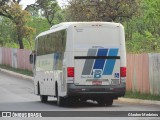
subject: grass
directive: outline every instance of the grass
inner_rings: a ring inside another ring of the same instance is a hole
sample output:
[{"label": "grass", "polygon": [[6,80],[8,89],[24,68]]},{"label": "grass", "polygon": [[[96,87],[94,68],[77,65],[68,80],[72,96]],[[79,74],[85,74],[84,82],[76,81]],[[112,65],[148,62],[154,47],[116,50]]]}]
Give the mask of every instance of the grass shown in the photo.
[{"label": "grass", "polygon": [[11,67],[6,65],[1,65],[0,63],[0,68],[8,70],[22,74],[29,76],[33,76],[33,72],[32,71],[20,69]]},{"label": "grass", "polygon": [[147,95],[147,93],[143,93],[137,92],[127,91],[124,97],[127,98],[141,99],[144,100],[155,100],[160,101],[160,95],[152,95],[148,93]]}]

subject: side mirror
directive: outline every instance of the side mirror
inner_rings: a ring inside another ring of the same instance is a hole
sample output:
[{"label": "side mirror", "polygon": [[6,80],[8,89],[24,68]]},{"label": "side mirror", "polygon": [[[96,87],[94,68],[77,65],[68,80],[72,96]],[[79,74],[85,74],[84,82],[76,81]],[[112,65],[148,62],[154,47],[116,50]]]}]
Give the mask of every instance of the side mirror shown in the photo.
[{"label": "side mirror", "polygon": [[34,62],[34,58],[33,54],[30,54],[29,60],[30,64],[33,64]]},{"label": "side mirror", "polygon": [[29,57],[29,60],[30,64],[35,64],[36,58],[36,52],[34,51],[33,50]]}]

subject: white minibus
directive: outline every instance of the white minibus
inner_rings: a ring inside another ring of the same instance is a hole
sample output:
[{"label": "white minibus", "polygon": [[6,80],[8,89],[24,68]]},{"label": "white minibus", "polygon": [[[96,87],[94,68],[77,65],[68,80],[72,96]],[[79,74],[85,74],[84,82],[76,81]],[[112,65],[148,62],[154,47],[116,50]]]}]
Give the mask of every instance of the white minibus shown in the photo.
[{"label": "white minibus", "polygon": [[30,59],[33,64],[34,68],[34,86],[35,94],[40,95],[41,101],[46,102],[49,96],[57,97],[57,103],[60,107],[76,101],[83,101],[90,100],[97,101],[98,104],[107,106],[113,104],[113,100],[125,95],[126,77],[126,55],[125,40],[124,27],[120,23],[106,22],[66,22],[56,25],[55,25],[48,30],[39,34],[36,38],[35,43],[35,48],[34,55],[31,55]]}]

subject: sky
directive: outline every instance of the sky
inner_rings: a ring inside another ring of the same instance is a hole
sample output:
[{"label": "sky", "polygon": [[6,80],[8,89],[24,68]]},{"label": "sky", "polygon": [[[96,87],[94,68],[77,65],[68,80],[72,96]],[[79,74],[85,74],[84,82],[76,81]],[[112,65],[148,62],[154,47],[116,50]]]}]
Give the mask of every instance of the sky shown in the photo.
[{"label": "sky", "polygon": [[[22,0],[20,3],[23,7],[24,8],[28,5],[35,3],[35,0]],[[62,7],[66,0],[57,0],[59,5]]]}]

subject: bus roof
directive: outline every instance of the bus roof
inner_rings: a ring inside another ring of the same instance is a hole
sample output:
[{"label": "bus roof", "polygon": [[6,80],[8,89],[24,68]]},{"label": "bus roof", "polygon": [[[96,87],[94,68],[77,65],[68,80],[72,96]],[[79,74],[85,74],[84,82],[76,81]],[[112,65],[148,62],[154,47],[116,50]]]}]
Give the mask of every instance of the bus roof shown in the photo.
[{"label": "bus roof", "polygon": [[65,22],[55,25],[54,25],[48,30],[39,34],[36,38],[37,38],[44,35],[57,31],[69,28],[70,26],[77,25],[86,25],[89,24],[87,25],[92,24],[94,25],[99,24],[97,25],[101,24],[105,25],[103,24],[108,25],[113,27],[116,26],[121,26],[121,24],[120,23],[108,22],[94,21],[96,22]]}]

